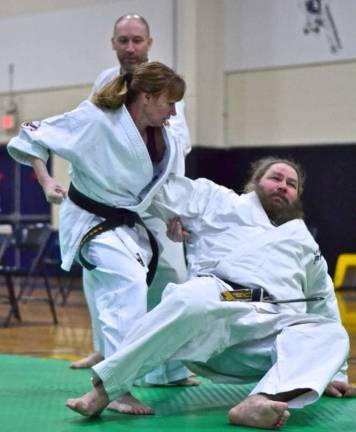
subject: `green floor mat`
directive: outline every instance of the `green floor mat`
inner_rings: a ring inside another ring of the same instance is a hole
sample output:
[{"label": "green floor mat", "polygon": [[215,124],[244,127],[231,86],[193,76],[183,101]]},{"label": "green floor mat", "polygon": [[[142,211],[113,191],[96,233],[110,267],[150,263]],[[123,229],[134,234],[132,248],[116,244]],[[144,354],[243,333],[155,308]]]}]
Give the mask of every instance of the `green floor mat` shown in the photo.
[{"label": "green floor mat", "polygon": [[[69,361],[40,359],[28,357],[1,355],[0,360],[0,432],[124,432],[131,431],[148,432],[169,431],[200,432],[230,430],[249,431],[253,428],[235,428],[227,423],[227,409],[248,395],[251,386],[215,385],[204,379],[199,387],[181,388],[137,388],[133,390],[134,395],[154,407],[156,412],[155,416],[133,416],[117,414],[106,410],[101,417],[94,419],[87,419],[67,409],[64,405],[66,398],[79,396],[90,389],[89,379],[90,372],[86,370],[72,370],[68,368]],[[290,419],[283,429],[288,432],[302,431],[307,432],[352,432],[356,430],[356,399],[342,400],[324,397],[320,401],[302,410],[292,410]]]}]

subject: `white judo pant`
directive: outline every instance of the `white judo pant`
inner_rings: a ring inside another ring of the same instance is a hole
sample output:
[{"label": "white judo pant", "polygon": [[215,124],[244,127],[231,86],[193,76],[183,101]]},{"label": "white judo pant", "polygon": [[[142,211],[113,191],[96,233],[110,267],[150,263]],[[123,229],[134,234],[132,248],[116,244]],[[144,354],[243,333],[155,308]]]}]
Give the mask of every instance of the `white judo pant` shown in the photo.
[{"label": "white judo pant", "polygon": [[[109,356],[117,350],[124,337],[136,321],[147,312],[147,286],[146,281],[147,267],[140,262],[148,262],[151,256],[150,246],[144,232],[131,230],[127,227],[121,227],[113,231],[106,232],[92,239],[83,251],[85,258],[96,266],[93,270],[83,269],[83,279],[84,291],[91,318],[95,348],[105,357]],[[137,259],[136,253],[140,254],[142,261]]]},{"label": "white judo pant", "polygon": [[124,339],[117,352],[92,368],[102,381],[109,398],[113,399],[130,390],[135,377],[141,376],[168,359],[179,359],[196,365],[201,373],[211,378],[226,382],[237,382],[241,383],[260,380],[251,393],[261,393],[274,394],[302,388],[312,389],[289,403],[290,408],[297,408],[313,402],[321,396],[325,388],[342,366],[348,355],[349,343],[347,334],[340,323],[316,315],[289,313],[278,313],[278,306],[260,303],[222,302],[219,297],[220,283],[214,278],[202,277],[193,279],[180,286],[171,283],[166,289],[162,301],[157,307],[137,321]]},{"label": "white judo pant", "polygon": [[[160,303],[162,291],[169,282],[182,283],[187,279],[187,273],[182,244],[170,241],[165,234],[166,226],[164,222],[156,218],[145,217],[145,222],[149,229],[159,236],[163,249],[159,259],[156,275],[147,294],[146,275],[146,269],[140,265],[119,236],[112,232],[105,233],[92,240],[86,251],[87,259],[98,266],[90,271],[83,269],[83,279],[84,291],[91,319],[94,350],[106,357],[114,353],[124,337],[134,322],[146,312],[148,295],[148,310]],[[163,384],[187,378],[190,372],[179,360],[173,360],[161,365],[146,375],[145,381],[152,384]],[[148,260],[150,256],[150,249],[146,239],[145,232],[140,231],[134,239],[140,248],[140,254]]]}]

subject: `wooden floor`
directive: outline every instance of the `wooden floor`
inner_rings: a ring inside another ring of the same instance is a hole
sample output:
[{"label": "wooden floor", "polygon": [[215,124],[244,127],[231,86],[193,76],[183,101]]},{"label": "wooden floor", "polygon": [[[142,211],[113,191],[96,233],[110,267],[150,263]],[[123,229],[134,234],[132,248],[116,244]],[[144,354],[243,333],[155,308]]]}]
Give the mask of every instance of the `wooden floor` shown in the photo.
[{"label": "wooden floor", "polygon": [[[0,353],[27,355],[39,357],[60,358],[74,360],[86,355],[91,351],[91,336],[90,321],[84,297],[78,281],[76,288],[70,293],[65,306],[61,305],[62,299],[58,294],[56,295],[57,303],[56,307],[59,324],[54,326],[48,304],[41,302],[35,302],[21,303],[20,308],[23,322],[19,323],[13,317],[11,324],[8,328],[0,327]],[[0,304],[0,323],[2,322],[8,310],[9,305]],[[43,295],[42,290],[38,290],[33,293],[34,297]],[[2,291],[5,288],[0,286],[0,296]]]},{"label": "wooden floor", "polygon": [[[89,317],[82,292],[80,288],[80,282],[69,296],[65,306],[58,304],[57,309],[60,325],[53,325],[49,309],[47,304],[37,302],[21,304],[22,323],[18,323],[14,319],[9,328],[0,327],[0,353],[23,355],[52,358],[60,358],[74,360],[86,355],[91,352],[91,334]],[[349,366],[349,373],[350,381],[356,384],[356,290],[337,294],[343,322],[350,336],[351,346]],[[8,305],[0,304],[0,324],[8,311]],[[4,287],[0,286],[0,297],[3,292]],[[61,299],[57,298],[59,303]]]}]

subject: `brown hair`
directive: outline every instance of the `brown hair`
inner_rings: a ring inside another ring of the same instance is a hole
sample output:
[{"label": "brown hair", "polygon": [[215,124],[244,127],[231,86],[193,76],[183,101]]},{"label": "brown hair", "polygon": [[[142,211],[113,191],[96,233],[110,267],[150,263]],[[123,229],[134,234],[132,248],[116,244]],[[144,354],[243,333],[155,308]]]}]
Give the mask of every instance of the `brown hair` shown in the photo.
[{"label": "brown hair", "polygon": [[260,180],[271,166],[279,163],[283,163],[288,165],[292,167],[296,172],[298,177],[298,197],[302,194],[304,186],[305,180],[305,174],[301,166],[296,162],[292,160],[275,157],[267,157],[258,160],[252,163],[250,167],[250,175],[249,179],[244,187],[244,192],[250,192],[255,190],[255,186],[259,183]]},{"label": "brown hair", "polygon": [[186,86],[184,80],[169,67],[159,62],[148,62],[137,66],[133,72],[120,75],[107,84],[103,89],[93,95],[92,102],[98,107],[103,110],[115,110],[119,108],[124,104],[128,106],[135,101],[139,94],[144,92],[157,97],[164,93],[173,101],[178,101],[182,99],[184,95]]}]

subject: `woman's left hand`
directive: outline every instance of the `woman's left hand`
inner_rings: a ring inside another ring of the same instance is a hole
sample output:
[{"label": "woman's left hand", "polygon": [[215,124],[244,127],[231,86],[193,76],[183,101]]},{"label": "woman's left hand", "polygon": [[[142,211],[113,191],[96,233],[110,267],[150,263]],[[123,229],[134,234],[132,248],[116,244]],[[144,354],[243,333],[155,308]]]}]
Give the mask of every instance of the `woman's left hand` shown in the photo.
[{"label": "woman's left hand", "polygon": [[178,217],[170,219],[167,223],[167,235],[169,239],[175,242],[182,242],[186,240],[189,236],[189,232],[188,231],[184,229],[180,220]]}]

